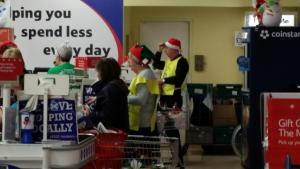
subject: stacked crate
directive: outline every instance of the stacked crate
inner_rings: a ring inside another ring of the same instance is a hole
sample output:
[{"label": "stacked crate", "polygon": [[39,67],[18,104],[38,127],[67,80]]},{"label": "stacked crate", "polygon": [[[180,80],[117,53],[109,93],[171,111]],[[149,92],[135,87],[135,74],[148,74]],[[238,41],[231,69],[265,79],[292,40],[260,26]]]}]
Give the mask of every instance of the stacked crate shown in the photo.
[{"label": "stacked crate", "polygon": [[240,105],[240,101],[239,97],[241,92],[242,85],[236,84],[217,84],[215,88],[215,90],[214,109],[212,113],[213,119],[213,132],[214,144],[230,144],[233,131],[235,127],[238,123],[237,116],[237,114],[240,114],[240,108],[237,106]]},{"label": "stacked crate", "polygon": [[[190,96],[193,100],[194,107],[192,113],[188,132],[187,139],[190,144],[199,144],[208,146],[221,145],[230,145],[231,141],[232,133],[239,120],[237,120],[237,115],[240,114],[240,109],[238,106],[240,101],[239,97],[241,92],[242,85],[238,84],[217,84],[214,88],[212,84],[188,84],[188,91]],[[212,96],[213,107],[212,112],[203,102],[208,95]]]},{"label": "stacked crate", "polygon": [[188,84],[188,90],[190,97],[191,99],[192,97],[194,107],[191,115],[190,124],[187,136],[188,136],[188,142],[192,144],[199,144],[206,145],[213,144],[213,137],[212,118],[211,111],[203,103],[203,101],[209,94],[212,95],[212,91],[213,85],[211,84]]}]

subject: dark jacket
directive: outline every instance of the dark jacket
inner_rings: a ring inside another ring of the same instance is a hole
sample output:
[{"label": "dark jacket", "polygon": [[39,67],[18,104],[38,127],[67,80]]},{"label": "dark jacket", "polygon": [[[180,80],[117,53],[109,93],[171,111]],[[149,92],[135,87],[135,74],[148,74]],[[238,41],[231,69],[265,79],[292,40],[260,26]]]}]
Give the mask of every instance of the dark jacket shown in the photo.
[{"label": "dark jacket", "polygon": [[110,128],[115,128],[120,129],[124,131],[128,131],[129,127],[128,106],[127,102],[128,88],[125,83],[121,80],[114,80],[109,82],[99,81],[95,83],[92,87],[95,93],[97,98],[90,117],[94,125],[97,126],[99,122],[102,122],[105,127]]}]

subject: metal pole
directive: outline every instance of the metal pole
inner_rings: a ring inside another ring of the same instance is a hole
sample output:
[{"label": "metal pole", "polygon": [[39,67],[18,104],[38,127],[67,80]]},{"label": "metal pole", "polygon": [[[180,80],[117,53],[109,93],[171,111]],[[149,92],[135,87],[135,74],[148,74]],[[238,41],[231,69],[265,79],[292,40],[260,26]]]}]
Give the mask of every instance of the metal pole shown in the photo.
[{"label": "metal pole", "polygon": [[49,149],[48,149],[46,141],[47,141],[48,122],[48,99],[49,89],[47,88],[44,89],[43,102],[44,100],[43,109],[43,140],[42,140],[44,144],[43,149],[43,154],[42,169],[49,169]]},{"label": "metal pole", "polygon": [[2,141],[5,142],[6,140],[6,113],[7,108],[11,106],[10,105],[11,101],[10,102],[11,89],[9,87],[5,86],[2,87],[3,101],[3,107],[2,111],[3,109],[2,122]]},{"label": "metal pole", "polygon": [[48,125],[48,98],[49,90],[50,89],[46,88],[44,90],[44,95],[43,102],[44,100],[43,109],[43,142],[47,141],[47,137]]}]

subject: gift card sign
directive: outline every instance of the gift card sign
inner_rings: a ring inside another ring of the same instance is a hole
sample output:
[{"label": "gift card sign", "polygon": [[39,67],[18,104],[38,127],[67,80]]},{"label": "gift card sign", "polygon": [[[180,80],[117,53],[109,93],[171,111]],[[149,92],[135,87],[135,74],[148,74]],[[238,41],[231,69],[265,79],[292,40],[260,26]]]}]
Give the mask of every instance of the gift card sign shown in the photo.
[{"label": "gift card sign", "polygon": [[24,63],[23,63],[22,59],[16,58],[0,58],[0,81],[16,81],[18,76],[22,74],[23,74],[24,67]]},{"label": "gift card sign", "polygon": [[[48,106],[48,134],[47,139],[59,140],[72,141],[78,142],[78,136],[77,123],[75,107],[75,101],[63,98],[55,98],[49,99]],[[40,142],[43,137],[43,101],[39,100],[37,109],[34,113],[34,123],[33,140],[36,142]],[[19,106],[19,110],[25,107],[27,101],[20,101]]]},{"label": "gift card sign", "polygon": [[95,68],[95,66],[97,62],[97,61],[101,60],[102,57],[76,57],[75,63],[77,68],[85,68],[83,69],[91,68]]},{"label": "gift card sign", "polygon": [[300,158],[299,154],[300,148],[300,98],[272,98],[267,101],[268,107],[268,117],[267,128],[268,142],[269,144],[267,150],[266,156],[266,160],[269,164],[270,169],[278,169],[284,166],[285,159],[288,155],[292,156],[294,163],[300,164]]}]

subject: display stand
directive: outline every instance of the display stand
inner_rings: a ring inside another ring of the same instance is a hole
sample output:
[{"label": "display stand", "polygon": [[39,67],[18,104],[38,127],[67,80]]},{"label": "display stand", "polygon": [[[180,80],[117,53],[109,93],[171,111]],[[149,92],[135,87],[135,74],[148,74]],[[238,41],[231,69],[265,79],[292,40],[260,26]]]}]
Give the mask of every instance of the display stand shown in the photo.
[{"label": "display stand", "polygon": [[3,98],[3,103],[2,108],[3,106],[2,125],[3,123],[2,132],[2,141],[5,142],[9,139],[7,135],[6,130],[7,127],[5,119],[6,119],[7,110],[10,106],[10,102],[11,88],[18,85],[19,80],[18,77],[23,73],[24,65],[22,59],[21,59],[20,59],[0,58],[0,80],[1,90]]},{"label": "display stand", "polygon": [[246,51],[247,55],[250,59],[250,70],[247,75],[247,82],[249,90],[250,105],[249,114],[250,116],[249,125],[247,129],[248,147],[249,153],[248,168],[255,169],[259,169],[263,168],[264,162],[261,143],[264,135],[263,130],[263,125],[262,121],[264,118],[263,113],[260,109],[261,102],[260,101],[260,95],[264,92],[299,92],[299,88],[296,87],[300,84],[298,75],[300,71],[299,62],[300,62],[299,49],[300,38],[289,36],[291,34],[300,34],[300,27],[253,27],[251,28],[243,28],[244,31],[248,32],[248,38]]},{"label": "display stand", "polygon": [[48,140],[47,136],[48,130],[48,118],[48,95],[68,95],[69,91],[69,77],[65,75],[25,75],[25,86],[24,93],[30,95],[44,95],[43,120],[43,138],[42,143],[38,144],[10,144],[3,142],[0,145],[0,164],[12,165],[23,168],[40,168],[44,169],[55,168],[80,168],[94,158],[95,154],[95,137],[92,135],[79,135],[79,142],[75,144],[69,141]]}]

